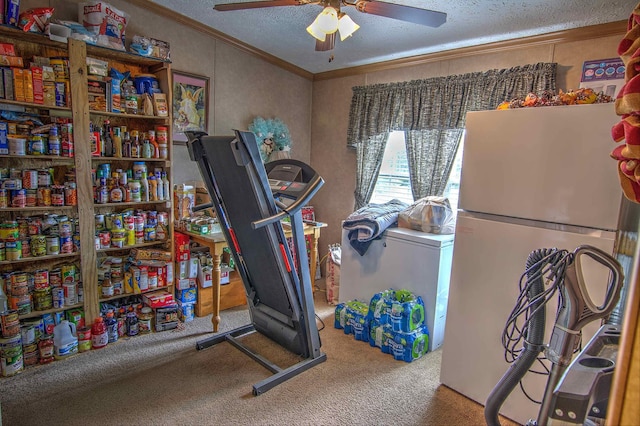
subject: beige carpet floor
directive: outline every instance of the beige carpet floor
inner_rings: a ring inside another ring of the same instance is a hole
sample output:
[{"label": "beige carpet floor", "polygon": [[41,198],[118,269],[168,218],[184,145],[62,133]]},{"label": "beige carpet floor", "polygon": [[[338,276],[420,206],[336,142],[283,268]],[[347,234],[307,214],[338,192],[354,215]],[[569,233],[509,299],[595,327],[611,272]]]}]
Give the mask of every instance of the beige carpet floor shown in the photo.
[{"label": "beige carpet floor", "polygon": [[[79,354],[68,359],[30,368],[13,377],[0,379],[0,400],[2,407],[2,425],[286,425],[484,425],[483,407],[439,384],[441,350],[437,350],[411,363],[399,361],[333,327],[333,308],[323,300],[324,292],[316,294],[316,312],[326,326],[320,334],[327,361],[256,397],[252,395],[252,384],[269,377],[270,372],[227,343],[199,351],[195,349],[196,342],[212,335],[210,317],[197,318],[180,329],[123,339],[102,349]],[[245,338],[245,342],[282,367],[295,363],[297,358],[261,335],[255,334]],[[249,323],[249,316],[246,308],[235,308],[222,312],[221,332]],[[516,425],[506,419],[502,425]]]}]

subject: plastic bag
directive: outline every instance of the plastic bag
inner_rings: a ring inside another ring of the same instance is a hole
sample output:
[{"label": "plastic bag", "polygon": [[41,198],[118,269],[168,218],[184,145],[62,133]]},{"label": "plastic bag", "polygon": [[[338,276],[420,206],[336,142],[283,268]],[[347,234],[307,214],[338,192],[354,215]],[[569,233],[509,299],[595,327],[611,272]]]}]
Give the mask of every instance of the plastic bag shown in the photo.
[{"label": "plastic bag", "polygon": [[455,217],[448,199],[444,197],[429,196],[416,201],[407,208],[399,213],[398,218],[398,226],[401,227],[434,234],[453,234],[455,230]]},{"label": "plastic bag", "polygon": [[329,251],[327,255],[326,268],[326,295],[328,303],[334,305],[338,304],[339,295],[340,275],[341,253],[341,248],[339,244],[329,245]]},{"label": "plastic bag", "polygon": [[100,1],[87,1],[78,4],[78,18],[86,29],[93,34],[97,35],[97,44],[115,49],[125,50],[125,34],[128,18],[127,14],[108,3]]},{"label": "plastic bag", "polygon": [[39,8],[30,9],[24,12],[20,13],[18,26],[26,32],[44,33],[54,11],[54,8],[45,7]]}]

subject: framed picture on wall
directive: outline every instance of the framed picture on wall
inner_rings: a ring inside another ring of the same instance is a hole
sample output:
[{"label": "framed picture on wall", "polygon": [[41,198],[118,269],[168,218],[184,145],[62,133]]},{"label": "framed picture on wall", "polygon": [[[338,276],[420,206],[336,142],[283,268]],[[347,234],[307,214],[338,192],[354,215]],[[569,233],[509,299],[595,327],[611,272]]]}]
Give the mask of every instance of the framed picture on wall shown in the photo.
[{"label": "framed picture on wall", "polygon": [[172,112],[172,129],[174,142],[183,143],[187,141],[184,131],[202,131],[207,132],[208,125],[209,99],[209,78],[181,71],[172,71],[173,89]]}]

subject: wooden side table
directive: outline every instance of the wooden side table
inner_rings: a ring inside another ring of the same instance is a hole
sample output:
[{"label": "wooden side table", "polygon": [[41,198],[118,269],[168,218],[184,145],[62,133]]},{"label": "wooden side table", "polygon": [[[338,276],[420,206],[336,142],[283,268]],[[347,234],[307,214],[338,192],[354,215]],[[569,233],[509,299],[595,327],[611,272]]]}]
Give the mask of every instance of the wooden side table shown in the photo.
[{"label": "wooden side table", "polygon": [[[198,297],[199,301],[196,307],[196,312],[200,317],[212,313],[212,323],[214,332],[218,331],[220,320],[220,305],[221,297],[220,268],[221,258],[224,248],[228,246],[223,233],[219,233],[203,235],[193,233],[181,230],[177,231],[188,235],[192,241],[208,248],[213,260],[212,287],[210,288],[212,293],[212,304],[205,303],[201,303],[200,293]],[[309,252],[310,264],[310,275],[312,286],[315,280],[316,272],[316,262],[318,250],[318,243],[321,228],[326,227],[326,224],[317,222],[316,226],[305,224],[304,229],[304,235],[311,235],[311,244]],[[290,237],[292,233],[288,226],[284,226],[285,237]],[[209,291],[209,288],[204,288],[199,287],[197,292],[201,293]]]}]

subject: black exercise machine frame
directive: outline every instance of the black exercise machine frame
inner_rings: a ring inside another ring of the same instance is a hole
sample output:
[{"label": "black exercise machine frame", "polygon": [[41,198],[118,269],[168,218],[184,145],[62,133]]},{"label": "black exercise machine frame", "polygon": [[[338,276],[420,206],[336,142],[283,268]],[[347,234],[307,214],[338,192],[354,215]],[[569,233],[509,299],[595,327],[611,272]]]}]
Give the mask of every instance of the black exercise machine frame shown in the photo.
[{"label": "black exercise machine frame", "polygon": [[[196,349],[201,350],[223,342],[228,342],[273,373],[271,376],[253,385],[253,394],[258,395],[326,360],[326,355],[320,351],[320,341],[315,315],[312,284],[309,274],[301,208],[311,199],[324,183],[321,177],[307,165],[296,160],[282,160],[262,165],[253,133],[235,130],[235,136],[215,137],[202,132],[187,132],[189,156],[197,163],[212,200],[211,205],[201,207],[214,207],[230,249],[245,287],[252,323],[228,332],[197,342]],[[290,204],[285,205],[274,200],[265,172],[282,163],[300,166],[305,171],[306,191]],[[260,236],[267,247],[252,247],[248,250],[258,249],[273,257],[274,263],[272,272],[281,280],[280,298],[275,302],[272,297],[271,306],[262,302],[261,297],[268,298],[278,291],[265,293],[260,287],[260,277],[271,280],[247,267],[247,262],[251,267],[256,268],[256,260],[240,246],[239,240],[245,240],[251,231]],[[284,370],[242,344],[239,338],[256,332],[260,332],[293,352],[301,355],[304,359]],[[248,203],[256,202],[257,216],[239,224],[237,219],[230,216],[229,207],[244,219],[245,208],[238,210],[238,197],[254,196]],[[280,221],[289,216],[297,261],[297,274]],[[221,175],[230,170],[235,175],[234,184],[241,180],[246,193],[232,195]],[[226,201],[221,192],[226,192],[228,196]]]}]

